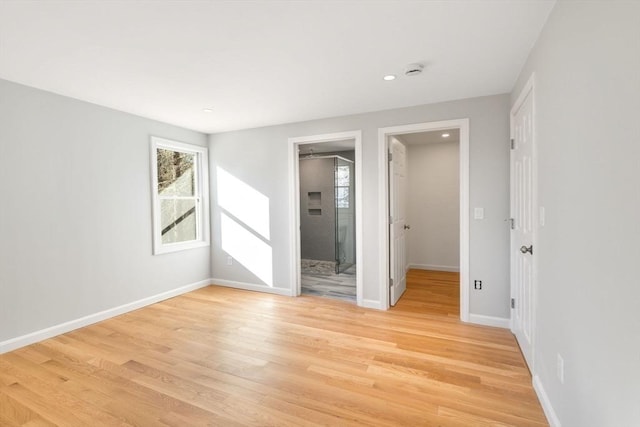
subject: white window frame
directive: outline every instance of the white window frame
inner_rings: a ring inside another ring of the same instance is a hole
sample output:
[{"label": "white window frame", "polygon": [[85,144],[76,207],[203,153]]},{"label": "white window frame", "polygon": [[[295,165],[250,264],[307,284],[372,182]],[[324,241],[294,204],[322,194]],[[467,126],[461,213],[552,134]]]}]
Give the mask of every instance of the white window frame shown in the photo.
[{"label": "white window frame", "polygon": [[[208,151],[206,147],[183,143],[163,138],[151,136],[151,178],[153,225],[153,254],[157,255],[206,246],[210,246],[209,225],[209,197]],[[188,241],[167,244],[162,242],[162,235],[161,210],[160,201],[164,198],[158,195],[158,179],[157,156],[158,149],[165,149],[194,155],[195,179],[196,221],[196,239]]]}]

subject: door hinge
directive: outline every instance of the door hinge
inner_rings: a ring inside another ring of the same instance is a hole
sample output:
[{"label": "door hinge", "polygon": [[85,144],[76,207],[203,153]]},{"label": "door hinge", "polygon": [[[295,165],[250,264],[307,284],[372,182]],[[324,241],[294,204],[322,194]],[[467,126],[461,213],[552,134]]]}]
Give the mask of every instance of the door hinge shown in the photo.
[{"label": "door hinge", "polygon": [[392,288],[393,286],[393,280],[391,277],[389,280],[389,287]]},{"label": "door hinge", "polygon": [[510,148],[513,149],[515,148],[515,143],[514,138],[511,138],[510,141]]},{"label": "door hinge", "polygon": [[388,155],[388,160],[390,163],[393,159],[393,155],[392,152],[389,152]]},{"label": "door hinge", "polygon": [[511,298],[511,308],[514,309],[515,307],[515,298]]},{"label": "door hinge", "polygon": [[511,230],[514,230],[515,228],[515,219],[513,218],[511,218],[509,219],[510,225]]},{"label": "door hinge", "polygon": [[393,223],[393,217],[391,216],[389,216],[389,225],[392,225]]}]

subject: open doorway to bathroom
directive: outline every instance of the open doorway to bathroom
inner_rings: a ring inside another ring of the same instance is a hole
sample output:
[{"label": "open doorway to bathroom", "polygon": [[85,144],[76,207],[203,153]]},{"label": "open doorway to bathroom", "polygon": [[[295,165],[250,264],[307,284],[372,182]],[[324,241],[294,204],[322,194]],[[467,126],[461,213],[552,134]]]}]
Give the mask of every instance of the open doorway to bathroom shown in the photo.
[{"label": "open doorway to bathroom", "polygon": [[295,198],[295,243],[298,255],[294,259],[298,294],[326,297],[360,304],[362,299],[359,272],[359,241],[358,235],[359,221],[359,183],[357,177],[359,170],[359,131],[346,133],[293,139]]},{"label": "open doorway to bathroom", "polygon": [[301,275],[301,294],[321,296],[356,302],[355,199],[355,148],[353,140],[346,140],[308,144],[299,148],[300,219]]}]

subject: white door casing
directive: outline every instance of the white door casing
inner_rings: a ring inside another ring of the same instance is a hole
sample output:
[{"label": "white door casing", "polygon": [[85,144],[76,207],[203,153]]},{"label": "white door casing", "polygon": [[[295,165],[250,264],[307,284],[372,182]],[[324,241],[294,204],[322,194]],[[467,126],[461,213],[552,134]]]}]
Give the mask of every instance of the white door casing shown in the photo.
[{"label": "white door casing", "polygon": [[299,157],[298,150],[299,146],[306,144],[348,140],[353,138],[355,149],[355,185],[355,208],[356,258],[356,287],[357,305],[367,307],[377,307],[374,303],[363,298],[363,263],[362,226],[363,220],[362,197],[362,131],[353,131],[288,138],[289,204],[290,268],[290,278],[291,288],[289,292],[291,296],[299,296],[301,292],[301,283],[300,260],[301,256],[300,239],[300,211],[299,188]]},{"label": "white door casing", "polygon": [[516,337],[529,368],[533,372],[533,361],[535,310],[536,251],[535,238],[537,223],[536,219],[535,152],[534,127],[533,76],[526,85],[511,112],[512,146],[510,163],[511,183],[510,189],[511,203],[511,296],[512,300],[511,319],[511,329]]},{"label": "white door casing", "polygon": [[470,321],[469,314],[469,221],[469,166],[470,124],[468,118],[457,119],[392,126],[378,129],[378,166],[380,172],[378,176],[378,196],[379,200],[378,209],[379,233],[379,289],[380,295],[379,308],[385,310],[389,308],[390,296],[389,288],[390,268],[390,250],[389,215],[389,177],[388,170],[391,165],[388,161],[389,141],[390,136],[438,130],[442,130],[455,128],[460,130],[459,162],[460,178],[460,319],[465,322]]},{"label": "white door casing", "polygon": [[406,148],[396,137],[390,137],[389,146],[391,157],[389,164],[389,195],[390,201],[389,205],[390,261],[390,304],[395,305],[406,289],[406,240],[405,236],[406,214]]}]

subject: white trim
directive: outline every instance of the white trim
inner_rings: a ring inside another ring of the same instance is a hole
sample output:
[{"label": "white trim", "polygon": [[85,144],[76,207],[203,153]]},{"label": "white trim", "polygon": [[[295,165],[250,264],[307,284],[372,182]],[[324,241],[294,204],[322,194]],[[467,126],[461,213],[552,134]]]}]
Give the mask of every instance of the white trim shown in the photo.
[{"label": "white trim", "polygon": [[[533,90],[535,81],[535,72],[533,72],[523,87],[518,97],[510,111],[511,116],[515,115],[516,111],[520,108],[529,93]],[[511,135],[513,138],[513,127],[511,124]]]},{"label": "white trim", "polygon": [[461,267],[457,266],[445,266],[441,265],[421,264],[409,264],[408,269],[431,270],[435,271],[454,272],[459,272]]},{"label": "white trim", "polygon": [[[157,255],[206,246],[210,246],[210,236],[209,225],[210,221],[209,206],[209,174],[208,147],[183,143],[154,136],[150,136],[151,182],[152,208],[152,220],[153,254]],[[189,241],[163,245],[161,235],[161,212],[159,206],[160,198],[157,191],[157,148],[164,148],[194,154],[196,159],[196,168],[195,197],[199,213],[196,216],[196,228],[197,234],[196,239]]]},{"label": "white trim", "polygon": [[289,245],[290,249],[289,253],[290,267],[289,281],[292,292],[296,297],[300,295],[298,283],[301,283],[301,275],[299,257],[300,252],[299,225],[299,214],[300,216],[299,195],[294,194],[298,191],[297,189],[299,161],[295,158],[299,158],[297,145],[289,141],[287,149],[289,185],[289,222]]},{"label": "white trim", "polygon": [[50,327],[24,335],[0,342],[0,354],[10,351],[56,336],[135,310],[170,298],[211,285],[211,279],[207,279],[168,291],[102,311],[69,321]]},{"label": "white trim", "polygon": [[265,285],[234,281],[222,279],[212,278],[211,281],[211,286],[218,286],[238,289],[250,291],[254,291],[268,293],[285,296],[295,296],[295,292],[293,292],[289,289],[283,288],[276,288]]},{"label": "white trim", "polygon": [[481,325],[510,329],[510,318],[505,318],[490,316],[476,314],[470,313],[468,322]]},{"label": "white trim", "polygon": [[301,291],[300,261],[301,257],[300,240],[299,164],[298,146],[303,144],[318,143],[353,139],[355,152],[355,218],[356,240],[356,294],[358,306],[364,306],[363,291],[363,251],[362,238],[363,234],[362,185],[362,134],[361,130],[299,137],[288,138],[289,200],[289,225],[290,247],[290,281],[293,295],[300,295]]},{"label": "white trim", "polygon": [[547,419],[551,427],[561,427],[560,421],[543,386],[540,378],[538,375],[534,375],[533,380],[533,387],[537,395]]},{"label": "white trim", "polygon": [[363,299],[362,304],[360,304],[361,307],[373,309],[385,310],[388,309],[382,306],[380,301],[378,300]]},{"label": "white trim", "polygon": [[379,288],[382,309],[389,309],[389,294],[388,290],[389,268],[388,203],[388,167],[387,156],[389,136],[444,129],[460,128],[459,158],[460,172],[460,319],[465,322],[469,321],[469,118],[413,124],[382,128],[378,129],[378,193],[379,205],[378,209],[379,225],[379,275],[380,279]]},{"label": "white trim", "polygon": [[460,126],[459,161],[460,187],[460,284],[460,316],[461,320],[466,322],[469,318],[470,302],[469,290],[470,260],[470,160],[470,134],[469,119],[463,119]]}]

